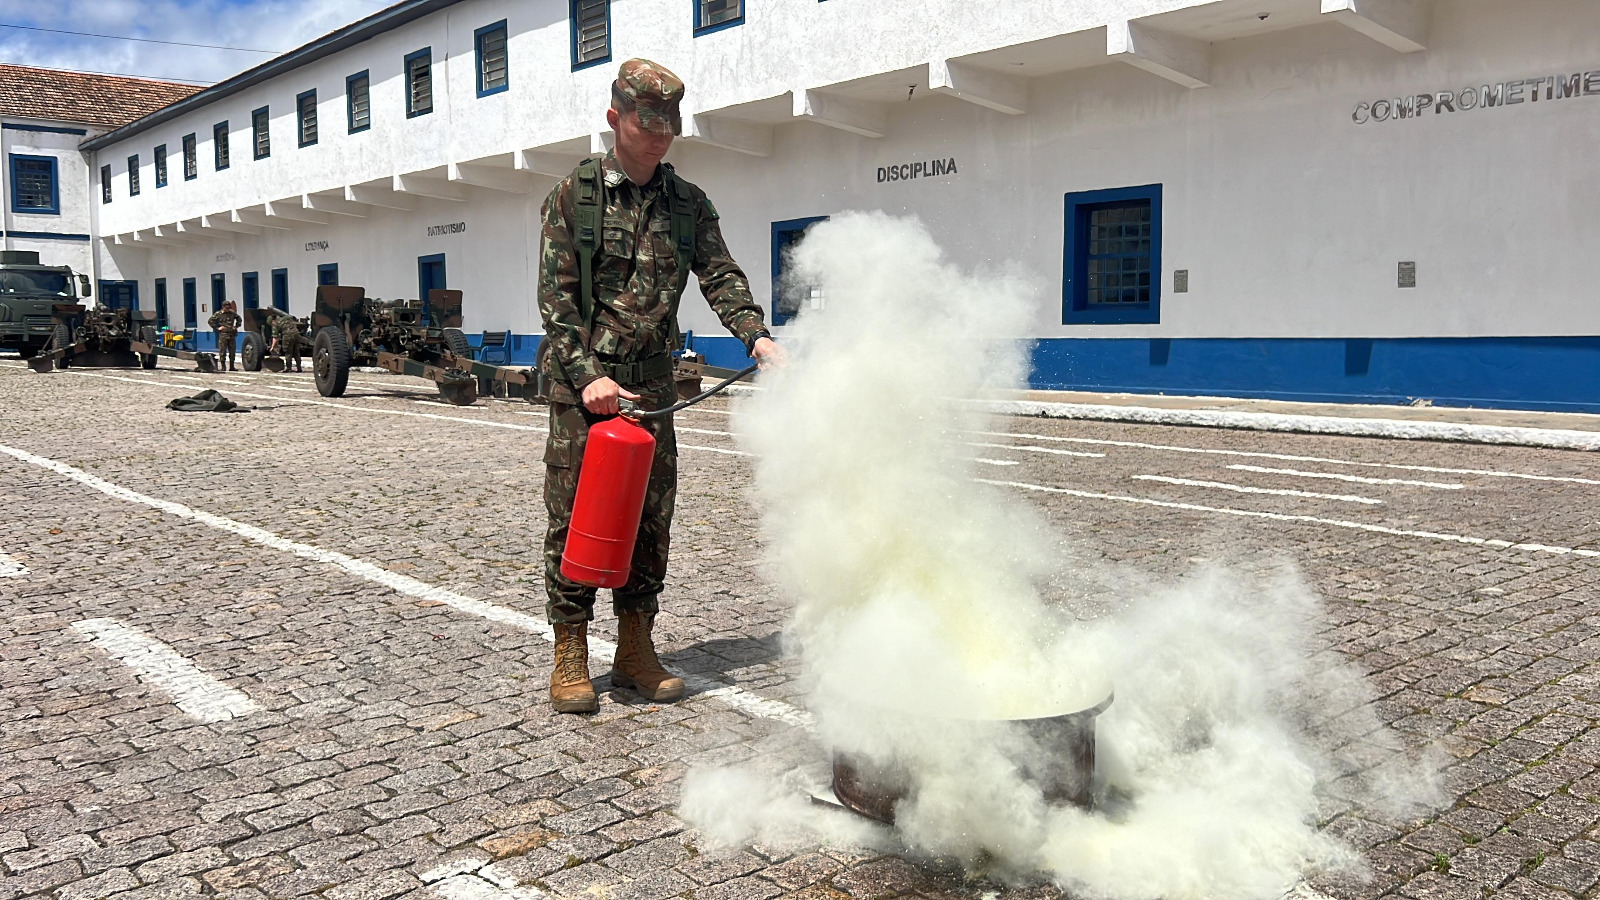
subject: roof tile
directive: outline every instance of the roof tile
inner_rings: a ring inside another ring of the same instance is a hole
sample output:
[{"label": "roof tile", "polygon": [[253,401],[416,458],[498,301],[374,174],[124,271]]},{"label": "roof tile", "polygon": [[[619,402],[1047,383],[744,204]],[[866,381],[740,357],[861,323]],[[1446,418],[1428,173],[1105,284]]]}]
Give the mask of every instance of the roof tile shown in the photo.
[{"label": "roof tile", "polygon": [[201,90],[200,86],[146,79],[0,64],[0,108],[7,116],[60,121],[112,128],[119,127]]}]

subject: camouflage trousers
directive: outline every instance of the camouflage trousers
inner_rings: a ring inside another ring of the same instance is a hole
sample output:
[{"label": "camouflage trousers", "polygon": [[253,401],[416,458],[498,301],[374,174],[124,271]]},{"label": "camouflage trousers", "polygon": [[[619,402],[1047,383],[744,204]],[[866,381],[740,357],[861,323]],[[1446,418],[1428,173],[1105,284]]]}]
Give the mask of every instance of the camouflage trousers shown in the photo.
[{"label": "camouflage trousers", "polygon": [[231,331],[217,331],[217,343],[218,363],[224,368],[233,367],[236,357],[236,344],[237,332]]},{"label": "camouflage trousers", "polygon": [[[560,574],[560,562],[565,546],[589,427],[609,417],[591,414],[580,405],[550,402],[550,430],[545,453],[546,472],[543,492],[549,521],[544,546],[547,617],[552,624],[566,624],[592,620],[597,589],[573,583]],[[623,587],[612,591],[613,611],[656,613],[668,565],[671,520],[674,512],[677,470],[675,435],[670,416],[643,421],[656,439],[654,459],[628,581]],[[642,395],[641,405],[648,409],[659,409],[676,402],[674,383],[668,378],[631,390]]]},{"label": "camouflage trousers", "polygon": [[280,349],[284,362],[284,371],[289,371],[291,368],[296,371],[302,371],[301,344],[303,339],[296,337],[280,339]]}]

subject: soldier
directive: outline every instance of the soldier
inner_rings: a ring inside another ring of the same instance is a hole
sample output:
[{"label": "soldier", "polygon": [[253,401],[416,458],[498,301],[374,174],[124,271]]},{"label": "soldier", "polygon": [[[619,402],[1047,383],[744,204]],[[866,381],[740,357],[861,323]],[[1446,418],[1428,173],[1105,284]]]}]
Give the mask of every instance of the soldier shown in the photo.
[{"label": "soldier", "polygon": [[[545,452],[548,528],[544,546],[547,614],[557,636],[549,696],[557,712],[596,711],[598,700],[589,678],[586,635],[597,591],[566,580],[559,572],[588,429],[593,424],[619,413],[619,396],[657,409],[676,402],[671,353],[678,341],[676,310],[691,270],[698,278],[702,293],[723,323],[763,365],[782,363],[784,353],[771,338],[745,276],[725,247],[715,207],[702,191],[661,162],[680,129],[681,79],[657,63],[635,58],[621,65],[606,115],[615,135],[615,147],[602,158],[587,160],[556,186],[544,203],[538,300],[545,330],[539,369],[550,381],[550,431]],[[644,421],[656,439],[655,458],[627,585],[612,592],[613,608],[618,618],[618,645],[611,673],[612,685],[633,689],[649,700],[676,700],[684,694],[684,683],[661,667],[651,634],[666,571],[676,483],[675,436],[670,416]]]},{"label": "soldier", "polygon": [[289,371],[291,362],[295,371],[303,371],[300,354],[302,339],[298,321],[292,316],[286,313],[278,316],[273,323],[274,338],[271,349],[283,355],[285,372]]},{"label": "soldier", "polygon": [[216,332],[219,361],[219,365],[225,363],[225,370],[235,371],[236,340],[241,321],[233,301],[225,301],[221,309],[217,310],[208,320],[209,326]]}]

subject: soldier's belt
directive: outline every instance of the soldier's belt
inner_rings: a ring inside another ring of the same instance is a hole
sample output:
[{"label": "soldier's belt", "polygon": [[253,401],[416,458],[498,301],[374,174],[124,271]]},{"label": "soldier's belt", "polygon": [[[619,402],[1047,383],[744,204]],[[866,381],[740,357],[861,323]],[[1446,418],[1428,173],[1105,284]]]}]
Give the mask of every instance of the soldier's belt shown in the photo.
[{"label": "soldier's belt", "polygon": [[670,354],[663,353],[645,359],[627,363],[614,363],[601,359],[597,360],[602,369],[607,370],[610,377],[619,384],[640,384],[652,379],[667,377],[672,374],[674,364]]}]

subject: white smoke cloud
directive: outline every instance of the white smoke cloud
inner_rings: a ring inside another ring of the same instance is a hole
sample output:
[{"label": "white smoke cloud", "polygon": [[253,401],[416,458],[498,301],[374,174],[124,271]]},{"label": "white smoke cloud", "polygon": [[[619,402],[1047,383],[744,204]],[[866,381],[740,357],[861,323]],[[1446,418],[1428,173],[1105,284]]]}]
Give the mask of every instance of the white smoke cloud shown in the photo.
[{"label": "white smoke cloud", "polygon": [[[1279,897],[1310,871],[1350,868],[1358,857],[1316,828],[1333,789],[1388,815],[1413,815],[1437,798],[1436,789],[1371,715],[1364,679],[1337,655],[1318,649],[1318,601],[1289,572],[1267,581],[1212,569],[1176,585],[1158,586],[1113,570],[1060,569],[1076,557],[1020,497],[975,481],[973,433],[996,425],[968,399],[1024,383],[1032,286],[1004,273],[967,273],[951,265],[917,221],[859,212],[814,225],[791,259],[798,282],[820,289],[827,308],[801,315],[790,341],[792,364],[738,409],[744,445],[755,454],[766,549],[776,582],[797,606],[789,637],[816,686],[808,701],[818,721],[815,736],[789,738],[817,760],[812,769],[745,767],[691,773],[679,813],[714,843],[809,841],[828,844],[899,843],[908,854],[959,860],[968,870],[1004,880],[1048,879],[1083,896],[1132,900]],[[804,803],[805,781],[825,781],[827,760],[836,753],[902,773],[911,786],[891,834]],[[1063,763],[1059,738],[1008,721],[1081,711],[1105,699],[1115,685],[1115,700],[1100,721],[1095,810],[1049,802],[1040,773]],[[1119,584],[1124,595],[1107,605],[1105,587]]]}]

